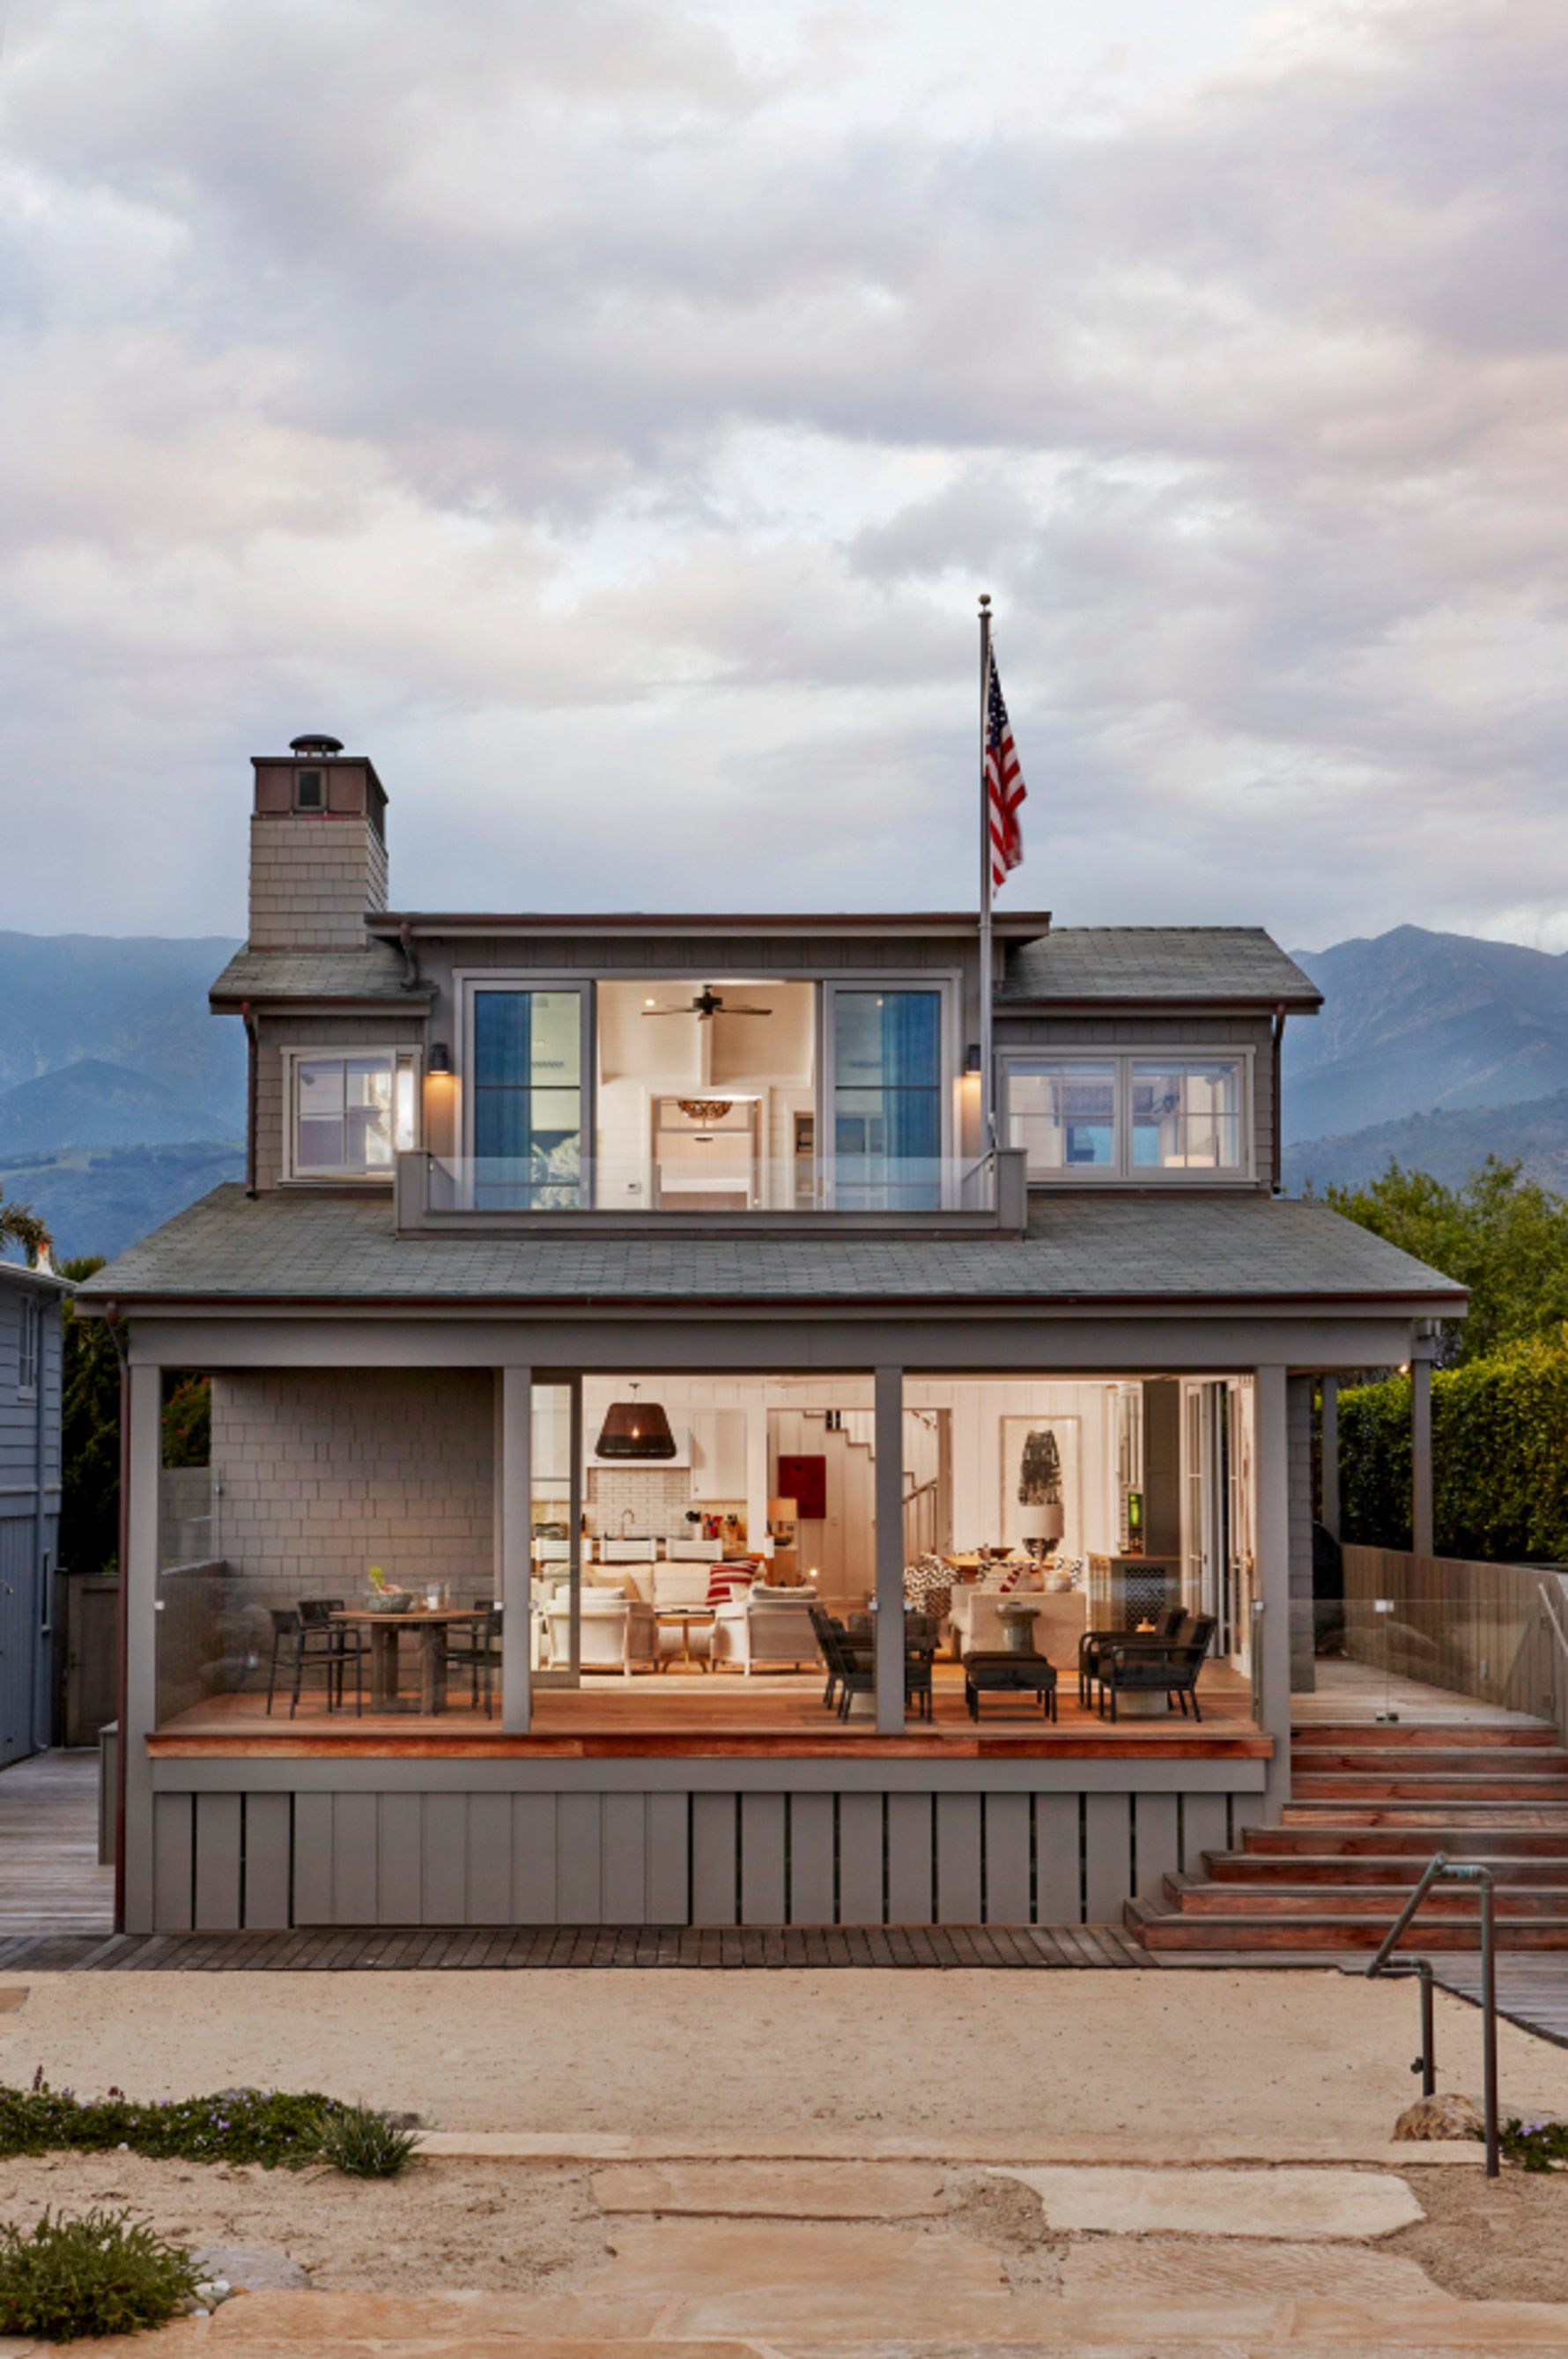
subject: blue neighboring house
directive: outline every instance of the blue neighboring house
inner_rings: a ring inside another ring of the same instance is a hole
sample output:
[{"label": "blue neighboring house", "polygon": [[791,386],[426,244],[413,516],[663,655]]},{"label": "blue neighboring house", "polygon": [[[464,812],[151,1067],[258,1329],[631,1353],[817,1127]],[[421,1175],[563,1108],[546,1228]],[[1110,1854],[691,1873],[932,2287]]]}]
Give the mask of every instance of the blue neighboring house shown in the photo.
[{"label": "blue neighboring house", "polygon": [[51,1736],[52,1592],[58,1549],[61,1473],[62,1307],[68,1288],[54,1273],[0,1262],[0,1768],[48,1745]]}]

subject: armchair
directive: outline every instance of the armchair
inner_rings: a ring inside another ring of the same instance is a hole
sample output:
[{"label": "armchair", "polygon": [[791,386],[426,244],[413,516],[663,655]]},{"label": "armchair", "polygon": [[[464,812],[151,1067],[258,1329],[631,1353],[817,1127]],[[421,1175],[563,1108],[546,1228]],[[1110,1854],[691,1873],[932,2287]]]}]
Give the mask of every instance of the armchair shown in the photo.
[{"label": "armchair", "polygon": [[[635,1666],[649,1666],[658,1660],[658,1626],[652,1608],[639,1601],[609,1592],[583,1590],[580,1601],[580,1666],[582,1669],[618,1669],[628,1679]],[[570,1652],[570,1603],[563,1594],[545,1608],[552,1658],[564,1659]]]},{"label": "armchair", "polygon": [[814,1589],[771,1590],[754,1585],[748,1593],[715,1609],[712,1637],[712,1660],[715,1666],[724,1663],[738,1665],[748,1678],[754,1669],[797,1669],[816,1663],[818,1651],[810,1612],[818,1603]]}]

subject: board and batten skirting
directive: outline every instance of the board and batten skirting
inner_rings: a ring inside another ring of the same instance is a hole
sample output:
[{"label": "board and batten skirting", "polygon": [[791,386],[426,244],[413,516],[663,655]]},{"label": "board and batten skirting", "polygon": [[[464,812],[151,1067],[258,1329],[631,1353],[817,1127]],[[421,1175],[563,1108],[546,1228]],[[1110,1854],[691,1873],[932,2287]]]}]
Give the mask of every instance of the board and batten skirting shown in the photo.
[{"label": "board and batten skirting", "polygon": [[776,1764],[793,1777],[737,1777],[735,1764],[668,1765],[680,1779],[591,1777],[518,1780],[466,1770],[460,1779],[395,1779],[386,1764],[342,1765],[328,1776],[286,1781],[255,1762],[161,1764],[153,1799],[152,1889],[134,1913],[152,1931],[342,1927],[942,1925],[1097,1923],[1118,1919],[1127,1898],[1157,1895],[1165,1874],[1199,1867],[1203,1851],[1225,1849],[1265,1816],[1262,1761],[1191,1761],[1156,1765],[1077,1763],[1073,1783],[1042,1784],[1037,1762],[1003,1782],[936,1773],[929,1760],[889,1767],[877,1784],[846,1784],[842,1763]]}]

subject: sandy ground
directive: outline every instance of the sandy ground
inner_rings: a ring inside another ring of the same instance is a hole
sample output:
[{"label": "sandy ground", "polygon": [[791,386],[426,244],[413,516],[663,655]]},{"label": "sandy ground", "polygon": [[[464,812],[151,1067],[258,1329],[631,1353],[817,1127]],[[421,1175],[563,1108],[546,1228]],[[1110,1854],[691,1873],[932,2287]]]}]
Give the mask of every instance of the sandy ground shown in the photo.
[{"label": "sandy ground", "polygon": [[257,2166],[199,2166],[116,2154],[0,2160],[0,2218],[30,2228],[45,2207],[74,2213],[94,2205],[126,2206],[187,2250],[213,2245],[287,2254],[325,2291],[419,2292],[429,2288],[552,2291],[566,2288],[607,2256],[609,2226],[590,2196],[588,2171],[567,2168],[535,2169],[451,2163],[415,2166],[396,2181],[367,2184],[329,2170],[266,2170]]},{"label": "sandy ground", "polygon": [[1497,2183],[1465,2169],[1413,2169],[1403,2174],[1429,2216],[1425,2223],[1388,2238],[1381,2249],[1414,2259],[1443,2291],[1472,2299],[1568,2303],[1568,2177],[1556,2173],[1530,2175],[1507,2167]]},{"label": "sandy ground", "polygon": [[[1412,1989],[1327,1972],[938,1972],[610,1973],[59,1974],[34,1977],[20,2008],[0,2014],[0,2080],[17,2084],[41,2065],[49,2082],[92,2094],[114,2084],[147,2100],[241,2084],[306,2088],[419,2114],[441,2127],[749,2139],[833,2134],[1137,2138],[1144,2147],[1234,2136],[1287,2154],[1322,2141],[1381,2142],[1411,2096],[1418,2015]],[[1500,2051],[1504,2109],[1568,2114],[1568,2053],[1503,2025]],[[1440,2086],[1472,2091],[1479,2086],[1479,2012],[1439,1993]]]}]

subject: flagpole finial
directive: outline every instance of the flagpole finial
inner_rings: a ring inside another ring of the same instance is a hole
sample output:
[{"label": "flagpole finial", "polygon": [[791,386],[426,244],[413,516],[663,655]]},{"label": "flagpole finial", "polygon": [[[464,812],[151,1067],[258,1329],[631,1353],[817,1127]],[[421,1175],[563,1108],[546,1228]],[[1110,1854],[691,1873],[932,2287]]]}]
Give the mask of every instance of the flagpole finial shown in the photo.
[{"label": "flagpole finial", "polygon": [[979,603],[982,610],[988,609],[992,602],[990,593],[980,593]]}]

